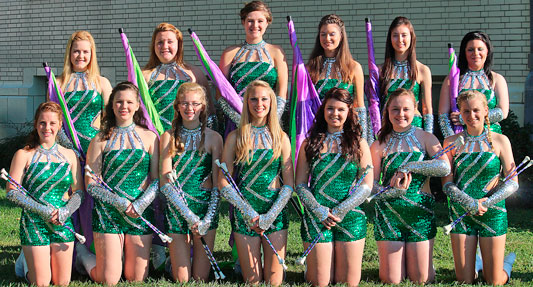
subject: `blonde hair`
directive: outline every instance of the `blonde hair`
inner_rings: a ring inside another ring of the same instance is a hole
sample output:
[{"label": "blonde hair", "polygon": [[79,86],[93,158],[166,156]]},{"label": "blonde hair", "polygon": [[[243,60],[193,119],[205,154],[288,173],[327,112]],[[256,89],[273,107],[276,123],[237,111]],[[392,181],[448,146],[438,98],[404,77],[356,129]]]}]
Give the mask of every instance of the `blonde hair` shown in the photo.
[{"label": "blonde hair", "polygon": [[182,32],[173,25],[168,23],[161,23],[154,29],[150,46],[150,57],[148,62],[143,69],[150,70],[156,67],[162,63],[157,56],[155,52],[155,43],[157,35],[161,32],[171,31],[175,34],[177,41],[177,49],[175,59],[176,64],[179,66],[186,67],[183,58],[184,53],[183,52],[183,37]]},{"label": "blonde hair", "polygon": [[[488,109],[488,103],[486,98],[484,94],[479,91],[475,90],[468,90],[459,94],[459,95],[457,99],[457,105],[460,111],[461,109],[462,104],[468,101],[473,99],[477,99],[481,100],[484,106]],[[487,138],[489,142],[491,151],[494,151],[493,146],[492,136],[490,126],[490,121],[488,117],[488,113],[487,113],[484,118],[484,122],[487,126]]]},{"label": "blonde hair", "polygon": [[243,106],[241,117],[240,125],[236,132],[236,138],[235,163],[241,163],[245,162],[250,164],[252,159],[251,152],[253,149],[253,143],[251,137],[251,128],[252,130],[251,117],[248,105],[248,99],[255,94],[256,89],[260,87],[267,90],[271,102],[266,124],[272,136],[272,144],[273,156],[270,163],[281,156],[281,151],[282,131],[276,111],[277,109],[277,105],[275,93],[267,82],[259,80],[255,80],[249,84],[244,95]]},{"label": "blonde hair", "polygon": [[181,141],[181,137],[180,132],[183,125],[183,120],[179,111],[179,104],[180,100],[186,93],[190,92],[194,92],[201,97],[200,101],[202,104],[204,109],[201,111],[199,116],[201,129],[201,140],[199,146],[199,152],[204,150],[205,135],[205,131],[207,118],[207,110],[208,102],[206,94],[206,88],[196,83],[191,82],[187,82],[180,85],[173,105],[174,111],[174,118],[172,122],[172,128],[170,132],[173,143],[170,147],[169,151],[172,156],[183,152],[185,148],[183,143]]},{"label": "blonde hair", "polygon": [[70,56],[73,43],[76,41],[82,41],[84,40],[90,42],[91,56],[90,61],[87,67],[87,75],[89,83],[94,83],[97,89],[100,87],[99,80],[100,72],[99,67],[97,62],[95,42],[93,37],[90,32],[81,30],[83,31],[77,31],[72,34],[68,40],[65,52],[63,70],[62,74],[60,75],[61,83],[61,89],[65,92],[67,87],[66,86],[69,82],[73,72],[71,60]]}]

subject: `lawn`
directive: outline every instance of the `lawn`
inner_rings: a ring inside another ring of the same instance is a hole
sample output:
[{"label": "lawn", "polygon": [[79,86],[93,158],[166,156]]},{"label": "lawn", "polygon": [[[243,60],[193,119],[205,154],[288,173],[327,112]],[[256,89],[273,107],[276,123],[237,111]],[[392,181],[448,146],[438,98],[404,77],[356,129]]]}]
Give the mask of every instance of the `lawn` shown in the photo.
[{"label": "lawn", "polygon": [[[524,208],[508,208],[509,230],[507,239],[506,252],[512,251],[518,254],[512,274],[510,286],[533,286],[533,233],[532,211]],[[16,278],[14,274],[14,263],[20,249],[19,232],[19,226],[20,209],[12,205],[5,197],[5,191],[0,190],[0,217],[2,224],[0,228],[0,286],[27,286],[24,282]],[[222,205],[222,215],[215,246],[215,257],[221,263],[224,274],[228,277],[225,281],[218,283],[190,283],[182,285],[189,286],[232,286],[240,282],[233,274],[229,263],[231,256],[231,250],[227,243],[230,227],[227,211],[228,206],[225,201]],[[308,286],[303,279],[303,267],[295,265],[294,261],[303,251],[300,236],[300,221],[296,213],[291,213],[291,223],[289,231],[287,263],[289,267],[286,278],[286,286]],[[452,254],[449,238],[439,229],[435,244],[434,261],[437,272],[436,283],[429,286],[444,286],[455,285]],[[373,225],[369,221],[367,238],[363,260],[361,286],[384,286],[379,282],[378,273],[378,258],[375,240],[373,238]],[[169,277],[161,272],[151,270],[150,276],[147,281],[142,284],[136,284],[121,282],[120,286],[176,286]],[[445,203],[438,203],[436,212],[438,226],[442,226],[448,223]],[[73,272],[71,286],[100,286]],[[373,209],[368,204],[363,207],[370,219],[373,215]],[[416,286],[405,281],[401,286]],[[479,282],[476,286],[483,285]]]}]

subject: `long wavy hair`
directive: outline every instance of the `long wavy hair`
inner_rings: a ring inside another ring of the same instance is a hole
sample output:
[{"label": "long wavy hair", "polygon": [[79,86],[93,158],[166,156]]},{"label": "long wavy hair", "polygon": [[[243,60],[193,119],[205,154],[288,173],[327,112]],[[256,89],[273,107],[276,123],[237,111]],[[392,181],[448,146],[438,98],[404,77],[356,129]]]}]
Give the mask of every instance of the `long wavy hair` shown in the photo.
[{"label": "long wavy hair", "polygon": [[345,103],[348,107],[349,111],[346,120],[343,125],[343,130],[340,151],[347,160],[354,161],[360,157],[360,141],[362,132],[362,128],[359,124],[357,114],[354,110],[353,105],[353,98],[347,90],[339,88],[332,88],[327,92],[323,101],[315,117],[313,125],[308,133],[308,144],[305,150],[306,157],[308,162],[311,162],[313,158],[317,157],[323,147],[325,138],[327,137],[328,125],[325,119],[325,109],[329,100],[336,100]]},{"label": "long wavy hair", "polygon": [[34,119],[33,129],[28,136],[26,140],[26,143],[24,147],[25,150],[30,150],[35,148],[41,144],[40,138],[37,130],[38,120],[42,113],[47,112],[53,112],[58,115],[59,123],[59,129],[61,129],[63,117],[63,114],[60,105],[54,102],[48,101],[49,102],[44,102],[40,104],[37,108],[35,112]]},{"label": "long wavy hair", "polygon": [[154,30],[152,36],[150,47],[150,57],[148,62],[143,69],[147,70],[151,70],[161,64],[161,62],[157,56],[155,52],[155,45],[157,34],[161,32],[171,31],[171,32],[175,33],[177,41],[177,49],[175,58],[175,62],[180,66],[187,67],[183,59],[184,55],[183,48],[183,37],[182,32],[173,25],[168,23],[160,23]]},{"label": "long wavy hair", "polygon": [[[126,81],[118,84],[114,87],[111,93],[108,104],[105,107],[105,114],[101,121],[101,140],[109,140],[113,130],[116,126],[116,117],[113,110],[113,106],[115,97],[118,92],[129,90],[133,92],[136,96],[136,99],[139,104],[141,103],[139,96],[139,89],[131,82]],[[147,129],[146,120],[141,108],[139,108],[134,114],[133,118],[133,122],[137,125]]]},{"label": "long wavy hair", "polygon": [[66,86],[70,79],[73,73],[73,69],[70,56],[72,48],[73,43],[76,41],[80,41],[85,40],[89,42],[91,47],[91,54],[90,61],[87,67],[87,75],[89,83],[94,83],[97,89],[100,87],[99,79],[100,73],[99,67],[97,61],[95,42],[93,36],[87,31],[77,31],[72,34],[69,39],[65,50],[63,70],[62,74],[59,77],[61,81],[61,90],[66,91]]},{"label": "long wavy hair", "polygon": [[240,12],[239,16],[241,17],[241,22],[244,22],[248,14],[252,12],[259,11],[264,12],[266,20],[267,20],[268,24],[272,23],[273,19],[271,11],[268,6],[264,2],[260,1],[252,1],[248,3],[240,10]]},{"label": "long wavy hair", "polygon": [[199,147],[199,151],[204,151],[205,136],[205,132],[207,117],[207,110],[208,102],[206,94],[206,89],[202,86],[196,83],[187,82],[182,84],[178,89],[176,98],[173,104],[174,112],[174,117],[172,123],[172,128],[170,132],[172,137],[173,143],[170,147],[170,153],[173,157],[178,153],[182,153],[184,150],[184,143],[181,142],[181,136],[180,132],[183,125],[183,119],[179,110],[179,104],[184,95],[189,92],[195,92],[200,98],[200,102],[202,103],[203,109],[200,113],[199,117],[201,129],[201,139]]},{"label": "long wavy hair", "polygon": [[250,164],[252,159],[251,151],[253,150],[253,144],[251,136],[252,125],[251,122],[251,115],[249,111],[248,100],[251,96],[255,94],[257,88],[263,88],[267,90],[271,102],[266,125],[271,132],[272,140],[273,157],[270,162],[280,157],[282,148],[281,145],[283,132],[276,112],[277,108],[276,97],[274,92],[268,83],[260,80],[255,80],[249,84],[244,95],[243,106],[240,124],[236,132],[235,164],[244,163]]},{"label": "long wavy hair", "polygon": [[458,61],[458,66],[460,70],[460,75],[465,74],[468,70],[468,62],[466,58],[466,47],[470,41],[475,40],[481,40],[486,45],[487,49],[487,56],[484,65],[483,69],[488,78],[491,86],[493,82],[492,68],[493,60],[493,46],[491,42],[490,37],[485,32],[479,31],[473,31],[467,33],[463,38],[461,42],[460,51]]},{"label": "long wavy hair", "polygon": [[[457,99],[457,105],[460,111],[462,106],[462,105],[468,101],[473,99],[477,99],[482,101],[484,108],[485,106],[488,110],[488,103],[486,98],[484,94],[476,90],[467,90],[459,94],[459,95]],[[491,151],[494,151],[493,146],[492,136],[490,128],[490,121],[488,117],[488,112],[484,119],[484,124],[487,125],[487,138],[490,144]]]},{"label": "long wavy hair", "polygon": [[402,96],[408,96],[412,99],[413,103],[413,107],[416,111],[416,100],[413,91],[402,88],[400,88],[391,93],[384,107],[382,121],[382,127],[378,133],[377,137],[380,143],[384,143],[389,135],[393,130],[393,126],[390,120],[389,116],[389,112],[388,110],[391,102],[396,98]]},{"label": "long wavy hair", "polygon": [[341,32],[341,39],[335,55],[336,60],[334,64],[335,68],[341,73],[342,81],[347,83],[351,83],[355,76],[355,67],[354,60],[350,52],[347,35],[344,23],[340,17],[334,14],[330,14],[323,17],[320,21],[314,47],[312,51],[307,65],[309,69],[310,77],[314,83],[318,82],[320,76],[322,72],[322,68],[325,56],[324,48],[321,46],[320,39],[320,31],[322,27],[328,24],[336,24],[339,28]]},{"label": "long wavy hair", "polygon": [[395,52],[392,43],[392,31],[396,28],[402,25],[406,25],[409,30],[411,38],[410,46],[407,52],[408,72],[408,77],[413,83],[410,89],[414,88],[414,82],[417,81],[418,72],[416,54],[416,36],[413,25],[407,17],[399,16],[392,21],[387,34],[385,55],[385,59],[380,71],[380,88],[382,99],[385,99],[387,92],[387,86],[393,77],[394,68]]}]

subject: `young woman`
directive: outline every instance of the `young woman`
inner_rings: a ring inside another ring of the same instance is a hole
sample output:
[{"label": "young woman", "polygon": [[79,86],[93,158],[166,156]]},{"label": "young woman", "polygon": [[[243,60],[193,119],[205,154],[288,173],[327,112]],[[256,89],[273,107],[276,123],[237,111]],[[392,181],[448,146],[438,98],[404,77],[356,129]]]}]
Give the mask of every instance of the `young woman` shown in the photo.
[{"label": "young woman", "polygon": [[[111,84],[107,78],[100,76],[99,67],[97,61],[95,42],[91,34],[86,31],[77,31],[70,36],[65,52],[64,61],[63,72],[57,79],[58,83],[62,90],[75,128],[83,150],[86,154],[91,140],[100,131],[100,123],[104,108],[108,101],[112,88]],[[60,132],[61,144],[71,148],[72,144],[66,138],[64,132]]]},{"label": "young woman", "polygon": [[[431,71],[427,66],[417,61],[416,54],[416,37],[413,26],[408,18],[399,16],[394,19],[389,28],[386,41],[385,60],[380,69],[380,87],[382,98],[381,100],[384,105],[392,92],[399,88],[403,88],[411,90],[415,96],[416,102],[415,116],[413,120],[413,125],[417,127],[423,127],[426,132],[433,133],[433,124],[434,120],[432,106],[432,99],[431,92],[432,84]],[[423,120],[421,114],[418,110],[418,102],[421,101]]]},{"label": "young woman", "polygon": [[[506,177],[515,166],[511,146],[508,138],[504,135],[490,132],[489,109],[486,96],[478,91],[467,91],[460,94],[457,100],[458,106],[467,128],[460,134],[445,139],[445,144],[453,143],[459,136],[465,137],[465,145],[448,153],[449,160],[453,165],[453,173],[444,178],[443,190],[450,197],[449,212],[452,221],[466,212],[470,213],[452,230],[451,238],[457,281],[472,284],[479,270],[483,269],[483,276],[487,283],[494,285],[502,285],[508,282],[516,255],[512,253],[504,258],[507,227],[507,215],[504,199],[518,189],[518,182],[517,178],[504,182],[500,182],[500,169]],[[476,249],[479,242],[483,262],[476,262]]]},{"label": "young woman", "polygon": [[[486,96],[489,109],[489,121],[491,124],[491,131],[502,134],[499,122],[507,117],[509,110],[509,97],[507,84],[505,78],[492,70],[493,48],[490,38],[486,33],[479,31],[473,31],[466,34],[462,39],[461,44],[458,62],[458,66],[460,70],[459,93],[466,90],[478,90]],[[460,125],[464,124],[460,112],[451,112],[449,96],[450,83],[448,78],[446,78],[441,88],[439,104],[439,123],[442,133],[446,137],[454,134],[451,125]]]},{"label": "young woman", "polygon": [[[174,103],[174,116],[172,129],[164,133],[161,138],[161,192],[168,198],[165,213],[167,231],[173,239],[169,246],[173,278],[180,282],[187,282],[192,277],[196,280],[208,281],[210,265],[199,237],[204,237],[210,249],[213,250],[216,231],[218,224],[218,213],[219,193],[216,185],[218,172],[215,160],[219,159],[222,151],[222,137],[214,131],[206,127],[207,111],[207,97],[205,88],[195,83],[183,83],[177,91],[177,97]],[[175,171],[177,179],[174,184],[167,176]],[[192,263],[190,255],[191,243],[193,247],[193,258]],[[181,186],[179,192],[176,186]]]},{"label": "young woman", "polygon": [[[288,210],[285,206],[293,192],[293,171],[291,157],[290,143],[288,137],[281,129],[276,112],[276,101],[274,92],[266,82],[257,80],[249,84],[244,97],[243,111],[239,128],[228,135],[224,148],[222,159],[227,165],[230,174],[236,173],[235,178],[239,179],[238,187],[240,192],[234,189],[220,172],[219,177],[219,185],[222,194],[236,209],[235,218],[232,222],[232,228],[235,235],[235,241],[245,282],[256,284],[263,280],[272,285],[281,285],[283,278],[283,269],[265,238],[259,235],[267,235],[279,255],[283,258],[286,250],[288,222]],[[262,264],[261,247],[264,253],[264,264]]]},{"label": "young woman", "polygon": [[174,25],[167,23],[162,23],[157,26],[153,32],[150,48],[150,58],[143,70],[143,74],[149,88],[151,97],[159,114],[164,130],[170,130],[174,116],[174,111],[172,106],[176,97],[177,91],[180,85],[186,82],[196,82],[205,87],[208,87],[207,79],[199,68],[184,62],[183,41],[183,35]]},{"label": "young woman", "polygon": [[386,283],[398,284],[406,277],[415,282],[420,283],[432,282],[435,275],[432,258],[433,246],[436,229],[434,213],[434,198],[430,191],[429,180],[431,176],[440,177],[448,175],[450,171],[450,167],[444,155],[438,158],[429,160],[441,149],[441,145],[435,136],[411,125],[416,114],[416,106],[417,102],[412,91],[401,88],[391,93],[385,105],[382,127],[378,134],[378,140],[372,144],[371,149],[375,181],[373,193],[377,194],[388,186],[387,190],[376,196],[375,205],[375,222],[374,235],[377,242],[380,265],[379,272],[381,280]]},{"label": "young woman", "polygon": [[91,142],[87,156],[87,164],[114,190],[108,191],[91,177],[86,175],[87,190],[95,198],[95,206],[93,210],[93,226],[96,256],[89,254],[82,244],[77,246],[78,257],[87,272],[94,281],[110,285],[117,284],[122,274],[122,268],[124,265],[124,278],[129,281],[142,281],[148,276],[148,264],[153,231],[138,217],[141,215],[148,220],[152,220],[153,211],[147,208],[153,200],[159,187],[158,172],[158,157],[159,143],[156,135],[147,129],[142,113],[139,109],[140,100],[137,87],[129,82],[121,82],[113,89],[102,123],[102,130]]},{"label": "young woman", "polygon": [[[285,54],[280,46],[270,44],[265,42],[263,37],[268,27],[272,22],[272,13],[266,4],[261,1],[253,1],[248,3],[241,9],[240,14],[241,22],[245,32],[245,39],[244,43],[228,47],[222,54],[219,66],[222,71],[236,90],[237,94],[242,97],[250,83],[255,80],[261,80],[267,82],[271,88],[276,91],[277,113],[279,119],[284,112],[287,95],[288,79],[288,68]],[[226,115],[237,126],[240,121],[240,116],[221,96],[217,101]],[[233,130],[234,126],[227,121],[226,132]]]},{"label": "young woman", "polygon": [[296,190],[308,211],[304,215],[301,232],[305,250],[321,232],[324,237],[316,245],[307,258],[306,280],[317,286],[326,286],[332,283],[346,283],[350,286],[357,286],[360,282],[362,258],[366,233],[366,215],[358,206],[370,195],[373,177],[371,168],[358,189],[349,194],[355,183],[372,161],[368,144],[361,137],[361,128],[357,121],[353,107],[353,99],[349,91],[333,87],[326,94],[308,138],[302,144],[299,154],[296,178]]},{"label": "young woman", "polygon": [[334,14],[329,14],[322,18],[318,26],[318,32],[313,50],[307,65],[309,73],[321,100],[323,100],[327,91],[334,87],[342,88],[348,90],[354,99],[355,104],[360,126],[362,127],[362,135],[366,140],[367,120],[366,109],[364,105],[364,75],[361,65],[353,59],[349,49],[348,40],[344,23],[340,17]]},{"label": "young woman", "polygon": [[[74,235],[63,224],[73,229],[73,225],[70,216],[80,206],[83,196],[83,180],[80,164],[74,152],[56,144],[56,138],[62,124],[62,110],[58,104],[51,102],[46,102],[39,105],[36,111],[34,119],[34,128],[25,147],[17,151],[12,160],[10,171],[10,175],[31,194],[26,194],[10,183],[6,187],[7,193],[6,197],[23,208],[20,223],[20,238],[24,256],[26,261],[24,275],[29,282],[38,286],[48,286],[51,280],[54,285],[68,285],[71,278],[71,272],[74,241]],[[69,194],[69,188],[74,192]]]}]

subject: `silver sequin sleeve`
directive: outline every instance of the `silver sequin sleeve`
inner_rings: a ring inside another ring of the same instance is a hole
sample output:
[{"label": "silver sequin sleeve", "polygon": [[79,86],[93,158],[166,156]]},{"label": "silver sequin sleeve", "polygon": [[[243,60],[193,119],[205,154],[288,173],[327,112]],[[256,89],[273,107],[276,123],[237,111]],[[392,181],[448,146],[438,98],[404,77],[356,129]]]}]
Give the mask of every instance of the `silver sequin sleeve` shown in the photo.
[{"label": "silver sequin sleeve", "polygon": [[119,196],[116,194],[111,192],[106,189],[95,183],[91,183],[87,188],[87,192],[93,197],[98,200],[110,205],[114,207],[121,212],[125,212],[131,202],[126,198]]},{"label": "silver sequin sleeve", "polygon": [[211,224],[213,219],[218,211],[218,209],[220,201],[220,196],[219,192],[217,188],[213,188],[211,192],[211,197],[208,206],[207,212],[203,219],[199,222],[198,227],[197,226],[199,234],[202,236],[206,235]]},{"label": "silver sequin sleeve", "polygon": [[182,196],[178,194],[178,192],[172,183],[167,183],[160,189],[163,194],[166,198],[169,204],[173,207],[178,210],[178,211],[185,220],[190,228],[201,220],[195,213],[191,211],[187,204],[184,200]]},{"label": "silver sequin sleeve", "polygon": [[31,212],[38,214],[42,218],[47,221],[52,218],[52,214],[55,209],[53,206],[49,205],[42,204],[36,201],[25,193],[17,189],[12,189],[7,192],[6,197],[13,202],[24,209]]},{"label": "silver sequin sleeve", "polygon": [[476,214],[478,211],[478,201],[459,189],[453,182],[446,182],[443,187],[443,191],[449,198],[455,202],[459,203],[467,211],[471,214]]},{"label": "silver sequin sleeve", "polygon": [[221,97],[217,100],[217,101],[223,112],[228,118],[238,126],[240,123],[241,115],[232,108],[225,98]]},{"label": "silver sequin sleeve", "polygon": [[259,221],[258,223],[260,228],[264,230],[268,230],[272,224],[284,208],[288,202],[293,192],[293,188],[289,185],[283,185],[280,190],[277,199],[276,199],[268,212],[259,216]]},{"label": "silver sequin sleeve", "polygon": [[355,110],[357,114],[358,118],[358,122],[361,127],[362,131],[362,135],[360,136],[366,140],[368,137],[368,132],[367,115],[367,111],[365,107],[356,107]]},{"label": "silver sequin sleeve", "polygon": [[487,200],[482,203],[483,206],[488,208],[492,207],[496,204],[503,200],[504,200],[518,190],[519,186],[520,185],[516,182],[512,180],[507,180],[507,181],[499,183],[495,188],[494,186],[494,193],[490,196],[489,196]]},{"label": "silver sequin sleeve", "polygon": [[56,139],[58,144],[68,149],[72,149],[78,158],[79,157],[80,157],[79,151],[75,148],[73,144],[68,137],[65,132],[63,128],[61,128],[58,133]]},{"label": "silver sequin sleeve", "polygon": [[380,186],[377,181],[374,181],[374,182],[371,194],[375,197],[373,198],[377,200],[382,200],[394,198],[397,198],[405,195],[407,191],[406,189],[390,188],[380,193],[384,188],[381,184]]},{"label": "silver sequin sleeve", "polygon": [[434,160],[429,160],[408,162],[399,168],[399,172],[409,172],[423,175],[433,177],[443,177],[448,175],[451,171],[451,169],[448,161],[439,159],[432,159]]},{"label": "silver sequin sleeve", "polygon": [[296,192],[302,201],[306,208],[312,212],[321,222],[328,218],[329,208],[325,207],[318,203],[308,186],[305,184],[300,184],[296,186]]},{"label": "silver sequin sleeve", "polygon": [[497,123],[503,120],[503,112],[501,108],[497,107],[496,108],[490,109],[489,110],[488,116],[490,124],[491,123]]},{"label": "silver sequin sleeve", "polygon": [[349,211],[353,210],[354,208],[358,206],[365,201],[370,194],[371,190],[369,186],[365,184],[361,184],[348,198],[343,201],[333,208],[331,214],[337,216],[342,221]]},{"label": "silver sequin sleeve", "polygon": [[277,96],[276,95],[277,109],[277,115],[280,122],[283,114],[285,110],[286,103],[286,99],[281,98],[283,97]]},{"label": "silver sequin sleeve", "polygon": [[84,194],[82,190],[77,190],[73,192],[65,206],[59,208],[58,213],[58,219],[61,224],[64,224],[69,217],[79,208],[83,200]]},{"label": "silver sequin sleeve", "polygon": [[424,129],[425,131],[433,134],[434,121],[434,117],[433,114],[426,114],[424,115],[423,116],[423,121]]},{"label": "silver sequin sleeve", "polygon": [[449,117],[449,116],[446,112],[445,114],[440,114],[439,117],[439,125],[444,138],[445,138],[455,134],[454,133]]},{"label": "silver sequin sleeve", "polygon": [[228,184],[221,189],[221,194],[234,206],[241,212],[247,224],[251,226],[250,223],[251,220],[259,216],[259,215],[252,207],[249,203],[244,200],[232,186]]},{"label": "silver sequin sleeve", "polygon": [[154,179],[156,180],[153,180],[140,197],[138,197],[133,203],[132,201],[133,208],[134,208],[138,215],[142,215],[148,206],[150,206],[156,197],[159,189],[159,179]]}]

